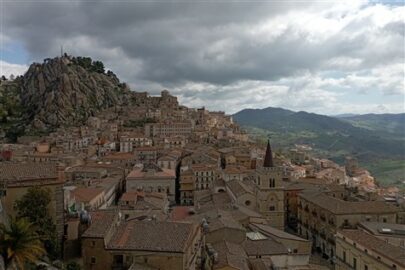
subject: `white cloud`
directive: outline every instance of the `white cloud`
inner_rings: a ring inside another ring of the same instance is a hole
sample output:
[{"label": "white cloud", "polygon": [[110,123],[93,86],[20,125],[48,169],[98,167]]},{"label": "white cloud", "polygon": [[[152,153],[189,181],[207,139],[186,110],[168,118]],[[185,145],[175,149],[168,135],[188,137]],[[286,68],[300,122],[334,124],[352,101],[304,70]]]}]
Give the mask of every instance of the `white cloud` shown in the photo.
[{"label": "white cloud", "polygon": [[3,75],[8,78],[11,76],[9,75],[19,76],[17,75],[22,75],[27,71],[28,67],[27,65],[22,65],[9,63],[4,61],[0,60],[0,76],[4,76]]},{"label": "white cloud", "polygon": [[[167,5],[160,3],[117,3],[113,6],[107,3],[89,3],[78,1],[73,4],[65,3],[51,4],[19,5],[8,3],[4,20],[8,37],[23,43],[35,61],[58,53],[59,46],[63,44],[69,54],[88,55],[95,59],[100,59],[123,80],[128,82],[134,90],[156,93],[165,88],[180,96],[181,101],[190,106],[201,106],[233,112],[247,107],[258,108],[276,106],[322,113],[367,112],[379,111],[382,105],[389,111],[402,111],[400,102],[404,100],[404,26],[403,17],[405,7],[349,0],[351,1],[319,1],[291,4],[287,2],[261,3],[204,3]],[[348,102],[347,95],[363,93],[365,101],[360,104]],[[382,96],[380,104],[374,101],[377,94]],[[398,103],[392,102],[392,96],[398,97]]]}]

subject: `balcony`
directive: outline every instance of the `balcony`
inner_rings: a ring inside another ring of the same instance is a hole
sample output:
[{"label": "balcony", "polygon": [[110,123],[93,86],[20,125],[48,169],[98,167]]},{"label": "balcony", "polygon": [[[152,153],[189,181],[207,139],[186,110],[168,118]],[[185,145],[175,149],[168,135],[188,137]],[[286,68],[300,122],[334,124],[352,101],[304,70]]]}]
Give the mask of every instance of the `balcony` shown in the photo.
[{"label": "balcony", "polygon": [[311,212],[314,217],[317,217],[317,215],[316,211],[313,211]]}]

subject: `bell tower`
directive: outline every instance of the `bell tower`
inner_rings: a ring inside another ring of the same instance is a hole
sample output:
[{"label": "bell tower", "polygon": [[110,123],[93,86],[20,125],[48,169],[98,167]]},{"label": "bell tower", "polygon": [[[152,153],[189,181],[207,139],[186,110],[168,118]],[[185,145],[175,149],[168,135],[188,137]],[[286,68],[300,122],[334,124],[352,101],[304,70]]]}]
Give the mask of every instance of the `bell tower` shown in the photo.
[{"label": "bell tower", "polygon": [[276,228],[283,230],[284,228],[284,189],[282,180],[283,178],[283,167],[274,165],[272,149],[270,144],[270,140],[268,140],[263,166],[258,168],[257,167],[255,181],[256,185],[257,211],[267,217],[270,225]]}]

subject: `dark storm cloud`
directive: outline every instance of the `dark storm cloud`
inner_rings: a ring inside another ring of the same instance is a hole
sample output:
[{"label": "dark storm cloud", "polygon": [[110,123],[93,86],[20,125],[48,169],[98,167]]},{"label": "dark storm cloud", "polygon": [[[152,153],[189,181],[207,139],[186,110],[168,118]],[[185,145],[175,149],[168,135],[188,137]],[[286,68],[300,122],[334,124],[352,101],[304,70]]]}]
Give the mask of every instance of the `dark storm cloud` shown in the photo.
[{"label": "dark storm cloud", "polygon": [[[288,11],[292,8],[291,4],[282,5],[269,3],[227,2],[220,3],[200,2],[191,4],[182,2],[162,3],[87,2],[9,3],[5,4],[5,15],[3,22],[8,28],[7,33],[18,40],[22,40],[34,59],[47,58],[51,52],[58,52],[59,45],[65,40],[80,36],[86,36],[95,39],[100,48],[120,48],[127,57],[142,62],[142,68],[136,75],[137,79],[166,83],[186,81],[202,81],[222,84],[244,79],[256,79],[263,80],[288,75],[297,68],[292,65],[297,64],[298,69],[307,63],[300,63],[300,57],[294,54],[292,46],[281,39],[272,44],[258,45],[243,33],[253,27],[259,22]],[[289,59],[280,59],[288,53],[297,59],[296,63],[289,63]],[[77,48],[65,48],[74,52]],[[96,56],[99,48],[93,48]],[[211,48],[218,43],[218,49]]]},{"label": "dark storm cloud", "polygon": [[[156,92],[163,88],[170,88],[185,100],[197,105],[208,103],[226,102],[234,110],[243,104],[254,106],[269,106],[273,100],[277,100],[276,105],[300,109],[311,104],[307,96],[320,103],[337,102],[337,96],[330,88],[370,91],[375,90],[403,95],[400,83],[399,63],[404,62],[404,25],[401,10],[381,5],[368,5],[363,2],[349,1],[344,3],[336,2],[262,2],[224,1],[220,3],[196,1],[192,2],[180,1],[168,2],[84,1],[8,2],[3,4],[3,18],[4,34],[8,40],[22,42],[35,62],[58,54],[61,44],[69,54],[86,55],[101,60],[136,90],[150,90]],[[328,74],[341,74],[343,78],[327,78]],[[301,102],[287,100],[287,96],[296,96]],[[374,80],[370,74],[381,77]],[[278,98],[270,99],[265,96],[270,95]],[[325,108],[329,105],[319,104]],[[393,85],[397,85],[393,92]]]}]

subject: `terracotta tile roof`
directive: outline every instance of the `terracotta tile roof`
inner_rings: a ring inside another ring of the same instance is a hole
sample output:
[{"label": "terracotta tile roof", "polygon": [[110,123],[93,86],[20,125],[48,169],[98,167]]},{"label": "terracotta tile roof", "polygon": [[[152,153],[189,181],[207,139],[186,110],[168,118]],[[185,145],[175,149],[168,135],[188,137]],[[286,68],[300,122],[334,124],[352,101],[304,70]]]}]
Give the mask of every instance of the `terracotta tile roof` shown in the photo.
[{"label": "terracotta tile roof", "polygon": [[128,160],[135,159],[135,158],[134,154],[130,153],[126,153],[116,152],[118,153],[113,153],[105,156],[101,159],[106,160]]},{"label": "terracotta tile roof", "polygon": [[342,230],[338,231],[338,238],[340,234],[362,246],[398,263],[402,267],[396,268],[400,269],[405,268],[405,249],[389,244],[385,241],[363,231],[356,229],[358,230]]},{"label": "terracotta tile roof", "polygon": [[163,211],[166,205],[167,199],[167,195],[165,194],[152,192],[136,191],[130,191],[125,193],[124,193],[120,199],[120,205],[119,203],[121,209],[142,210],[158,210]]},{"label": "terracotta tile roof", "polygon": [[147,172],[140,168],[137,168],[133,170],[128,174],[127,179],[131,180],[142,179],[147,179],[152,178],[150,179],[157,178],[174,178],[175,176],[175,170],[167,169],[162,169],[159,171],[153,171],[151,170]]},{"label": "terracotta tile roof", "polygon": [[176,157],[169,155],[165,155],[165,156],[160,157],[159,156],[158,161],[177,161],[178,157]]},{"label": "terracotta tile roof", "polygon": [[215,209],[215,208],[205,212],[193,215],[186,218],[188,220],[193,221],[197,223],[200,223],[203,218],[208,222],[209,227],[209,231],[214,231],[225,228],[229,228],[238,230],[245,231],[245,228],[238,222],[233,218],[232,213],[221,209]]},{"label": "terracotta tile roof", "polygon": [[253,191],[251,190],[246,186],[239,180],[233,180],[228,182],[227,181],[226,185],[229,189],[234,195],[235,197],[239,197],[247,193],[253,193]]},{"label": "terracotta tile roof", "polygon": [[214,171],[216,170],[216,166],[209,164],[194,164],[191,166],[191,170],[194,171]]},{"label": "terracotta tile roof", "polygon": [[193,208],[188,206],[175,206],[171,212],[171,220],[174,221],[178,221],[183,220],[187,217],[191,215],[191,213],[193,210]]},{"label": "terracotta tile roof", "polygon": [[335,214],[346,214],[379,213],[395,213],[401,210],[397,207],[382,201],[361,201],[357,202],[347,201],[341,200],[331,196],[326,195],[325,193],[319,192],[304,192],[298,195],[302,198],[316,205],[321,208],[325,209]]},{"label": "terracotta tile roof", "polygon": [[[265,260],[264,260],[260,258],[251,258],[247,261],[249,261],[252,270],[266,270],[270,269],[266,266]],[[270,261],[266,264],[271,265],[271,261]],[[271,260],[269,259],[268,259],[266,260]]]},{"label": "terracotta tile roof", "polygon": [[74,197],[77,202],[89,202],[96,198],[97,196],[101,195],[104,191],[104,189],[100,188],[84,187],[86,188],[84,188],[79,187],[71,191],[71,195]]},{"label": "terracotta tile roof", "polygon": [[242,244],[248,256],[265,255],[275,255],[288,254],[288,251],[286,247],[280,243],[270,238],[263,240],[250,240],[248,239]]},{"label": "terracotta tile roof", "polygon": [[223,171],[224,173],[229,174],[243,174],[248,172],[251,171],[246,168],[247,167],[241,166],[227,166]]},{"label": "terracotta tile roof", "polygon": [[160,252],[184,252],[190,238],[191,238],[198,226],[194,224],[188,223],[157,221],[144,221],[130,220],[122,223],[116,230],[107,246],[108,249],[131,250],[153,251]]},{"label": "terracotta tile roof", "polygon": [[113,225],[116,218],[117,218],[117,214],[115,210],[100,210],[96,211],[93,211],[89,213],[91,218],[91,224],[89,228],[83,233],[82,237],[95,238],[103,238],[107,233]]},{"label": "terracotta tile roof", "polygon": [[214,269],[220,269],[224,268],[228,266],[240,270],[249,270],[249,267],[246,253],[242,247],[242,246],[237,244],[225,241],[221,241],[214,244],[212,244],[213,248],[218,254],[218,262],[214,264]]},{"label": "terracotta tile roof", "polygon": [[[383,222],[360,222],[359,226],[364,229],[375,235],[385,236],[396,237],[405,238],[405,225],[403,224],[381,223]],[[382,228],[390,230],[388,234],[383,232]]]},{"label": "terracotta tile roof", "polygon": [[57,178],[57,163],[45,163],[41,162],[37,163],[29,162],[25,163],[5,162],[0,162],[0,180],[25,180],[42,179]]}]

